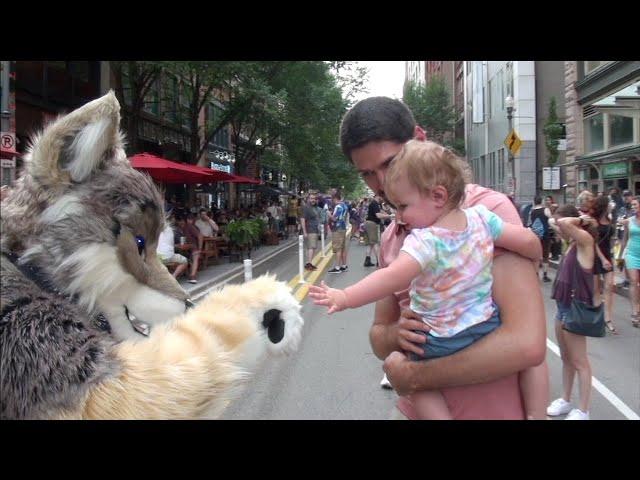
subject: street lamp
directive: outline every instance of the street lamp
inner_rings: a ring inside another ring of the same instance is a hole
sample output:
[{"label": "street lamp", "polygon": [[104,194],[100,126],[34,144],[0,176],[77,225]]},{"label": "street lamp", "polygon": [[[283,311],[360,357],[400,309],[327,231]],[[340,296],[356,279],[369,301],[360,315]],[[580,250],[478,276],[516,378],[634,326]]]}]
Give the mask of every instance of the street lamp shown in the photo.
[{"label": "street lamp", "polygon": [[[512,124],[513,117],[513,113],[515,110],[513,97],[509,94],[505,99],[505,105],[507,112],[508,125],[509,135],[513,129]],[[516,189],[515,166],[515,159],[510,149],[508,149],[509,161],[511,162],[512,184],[514,200],[516,196]]]}]

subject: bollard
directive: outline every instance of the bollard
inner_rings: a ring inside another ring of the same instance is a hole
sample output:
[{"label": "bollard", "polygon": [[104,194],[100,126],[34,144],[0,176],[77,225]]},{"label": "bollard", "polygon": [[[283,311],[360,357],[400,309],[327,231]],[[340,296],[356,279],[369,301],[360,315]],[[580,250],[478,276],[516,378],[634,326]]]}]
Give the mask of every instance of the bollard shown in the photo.
[{"label": "bollard", "polygon": [[321,250],[322,254],[321,255],[323,259],[325,256],[325,228],[323,224],[320,224],[319,227],[321,239]]},{"label": "bollard", "polygon": [[252,278],[252,260],[250,259],[246,259],[243,261],[244,265],[244,281],[247,282],[251,280]]},{"label": "bollard", "polygon": [[299,235],[299,243],[298,241],[299,247],[299,284],[301,284],[305,283],[304,276],[304,237],[303,235]]}]

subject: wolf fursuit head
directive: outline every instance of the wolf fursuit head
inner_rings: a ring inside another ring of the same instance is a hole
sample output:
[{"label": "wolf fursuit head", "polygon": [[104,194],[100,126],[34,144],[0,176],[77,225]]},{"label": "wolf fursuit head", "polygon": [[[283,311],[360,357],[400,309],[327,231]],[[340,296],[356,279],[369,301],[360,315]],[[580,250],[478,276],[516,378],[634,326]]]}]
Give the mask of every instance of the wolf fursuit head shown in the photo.
[{"label": "wolf fursuit head", "polygon": [[[163,198],[149,176],[133,169],[124,152],[118,101],[112,92],[52,122],[33,140],[25,157],[24,171],[1,203],[0,419],[82,418],[91,419],[157,419],[216,418],[234,397],[256,364],[269,355],[293,353],[299,344],[303,322],[299,305],[286,285],[267,275],[241,285],[231,285],[210,294],[194,307],[188,296],[156,256],[157,241],[166,221]],[[137,334],[130,323],[133,316],[152,327],[148,338]]]}]

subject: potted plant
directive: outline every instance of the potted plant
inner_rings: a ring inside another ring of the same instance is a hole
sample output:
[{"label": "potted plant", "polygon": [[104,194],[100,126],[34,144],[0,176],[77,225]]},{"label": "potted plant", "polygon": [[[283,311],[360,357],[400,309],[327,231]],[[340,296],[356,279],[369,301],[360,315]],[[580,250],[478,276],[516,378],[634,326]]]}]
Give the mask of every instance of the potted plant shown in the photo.
[{"label": "potted plant", "polygon": [[227,229],[227,235],[231,243],[240,255],[241,260],[244,256],[245,251],[249,259],[251,248],[260,238],[260,225],[253,220],[237,220],[228,224]]}]

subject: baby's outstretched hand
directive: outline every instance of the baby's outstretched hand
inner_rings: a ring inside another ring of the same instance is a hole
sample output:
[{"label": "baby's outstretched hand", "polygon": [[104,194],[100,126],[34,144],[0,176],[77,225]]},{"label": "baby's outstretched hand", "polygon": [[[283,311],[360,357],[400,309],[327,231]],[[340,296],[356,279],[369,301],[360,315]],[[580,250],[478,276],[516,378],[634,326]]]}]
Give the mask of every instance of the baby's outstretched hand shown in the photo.
[{"label": "baby's outstretched hand", "polygon": [[347,307],[346,296],[343,290],[336,289],[328,287],[322,280],[321,286],[311,285],[309,289],[309,296],[314,299],[314,304],[321,305],[329,307],[328,314],[331,314],[343,310]]}]

